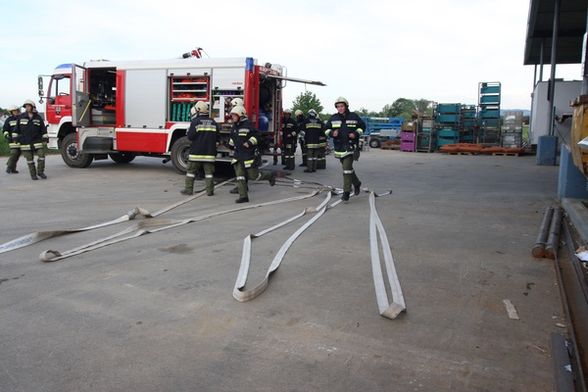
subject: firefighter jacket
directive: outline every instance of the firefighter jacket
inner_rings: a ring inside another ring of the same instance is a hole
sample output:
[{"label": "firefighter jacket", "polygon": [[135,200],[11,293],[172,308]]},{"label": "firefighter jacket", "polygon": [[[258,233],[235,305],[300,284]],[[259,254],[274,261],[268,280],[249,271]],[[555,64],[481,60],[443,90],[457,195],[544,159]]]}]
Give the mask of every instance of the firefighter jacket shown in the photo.
[{"label": "firefighter jacket", "polygon": [[188,139],[192,141],[189,157],[189,161],[208,162],[214,163],[216,159],[219,127],[214,120],[206,116],[197,116],[192,118],[187,134]]},{"label": "firefighter jacket", "polygon": [[321,137],[324,137],[324,125],[320,119],[316,118],[308,118],[304,123],[302,128],[305,133],[305,143],[308,148],[321,148]]},{"label": "firefighter jacket", "polygon": [[304,144],[305,139],[304,130],[304,124],[306,120],[304,116],[297,116],[295,119],[296,124],[298,131],[298,139],[301,144]]},{"label": "firefighter jacket", "polygon": [[[359,142],[359,137],[361,137],[365,128],[365,122],[356,114],[347,110],[344,114],[337,113],[331,116],[325,126],[325,135],[329,137],[333,137],[335,153],[335,158],[343,158],[349,155],[353,155],[354,151],[357,147]],[[350,134],[354,134],[355,138],[350,140],[349,136]],[[338,131],[338,135],[334,138],[333,135],[334,131]]]},{"label": "firefighter jacket", "polygon": [[19,116],[16,127],[17,137],[22,149],[29,149],[32,145],[35,149],[44,147],[42,143],[48,141],[47,129],[43,120],[39,114],[33,113],[31,118],[26,112]]},{"label": "firefighter jacket", "polygon": [[247,117],[242,117],[238,123],[234,123],[231,130],[229,142],[229,146],[233,149],[233,159],[232,163],[241,162],[245,165],[245,168],[249,168],[253,166],[256,159],[256,152],[258,141],[258,133],[252,125]]},{"label": "firefighter jacket", "polygon": [[282,143],[285,148],[290,148],[296,145],[297,141],[298,128],[296,122],[290,117],[287,119],[283,118],[282,129]]},{"label": "firefighter jacket", "polygon": [[3,127],[3,134],[5,138],[8,142],[10,148],[18,148],[18,133],[16,133],[16,128],[19,116],[15,116],[11,115],[5,121]]}]

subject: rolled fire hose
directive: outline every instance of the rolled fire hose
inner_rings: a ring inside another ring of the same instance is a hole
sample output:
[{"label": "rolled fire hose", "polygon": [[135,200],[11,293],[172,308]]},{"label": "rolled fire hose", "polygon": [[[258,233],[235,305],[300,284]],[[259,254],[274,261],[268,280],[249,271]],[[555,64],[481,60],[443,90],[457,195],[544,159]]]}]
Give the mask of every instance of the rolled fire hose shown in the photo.
[{"label": "rolled fire hose", "polygon": [[[194,195],[172,204],[152,213],[145,209],[140,207],[136,207],[120,217],[109,221],[81,228],[73,229],[65,229],[35,232],[20,237],[0,245],[0,254],[28,246],[42,241],[48,239],[64,235],[86,231],[105,227],[132,220],[139,216],[146,218],[154,218],[189,202],[206,194],[205,190],[198,192]],[[215,188],[220,187],[233,180],[231,179],[217,184]]]}]

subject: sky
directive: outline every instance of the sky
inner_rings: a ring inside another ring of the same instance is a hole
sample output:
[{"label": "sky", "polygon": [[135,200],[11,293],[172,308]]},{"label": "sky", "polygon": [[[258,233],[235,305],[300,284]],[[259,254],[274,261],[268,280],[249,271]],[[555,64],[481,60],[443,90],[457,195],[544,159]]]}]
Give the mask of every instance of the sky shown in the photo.
[{"label": "sky", "polygon": [[[336,97],[345,96],[353,109],[365,108],[376,111],[400,98],[427,99],[442,102],[476,103],[479,81],[498,81],[502,83],[504,109],[530,109],[534,66],[522,66],[529,2],[524,0],[496,0],[491,2],[480,0],[376,0],[276,1],[256,0],[192,1],[172,0],[147,2],[143,0],[61,1],[57,2],[31,0],[2,4],[3,33],[0,37],[0,73],[2,81],[0,89],[0,107],[21,103],[26,99],[38,100],[36,79],[38,74],[50,74],[57,65],[64,63],[82,63],[91,59],[134,60],[176,58],[196,47],[201,47],[212,57],[255,57],[261,65],[267,62],[287,66],[289,76],[323,81],[326,87],[289,83],[284,91],[284,101],[287,108],[297,95],[306,90],[314,92],[329,113]],[[579,65],[558,66],[556,77],[571,80],[580,78],[581,69]],[[544,79],[548,78],[549,66],[544,68]]]}]

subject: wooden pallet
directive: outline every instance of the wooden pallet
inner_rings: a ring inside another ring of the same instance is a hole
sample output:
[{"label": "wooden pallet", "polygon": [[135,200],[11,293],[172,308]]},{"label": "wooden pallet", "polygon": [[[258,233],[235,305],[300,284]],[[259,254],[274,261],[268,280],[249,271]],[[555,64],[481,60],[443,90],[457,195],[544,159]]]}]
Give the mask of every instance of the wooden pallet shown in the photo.
[{"label": "wooden pallet", "polygon": [[380,148],[380,149],[385,150],[398,150],[400,149],[399,146],[394,146],[382,145]]},{"label": "wooden pallet", "polygon": [[517,157],[521,155],[520,153],[504,153],[496,152],[491,154],[493,155],[491,156],[515,156]]},{"label": "wooden pallet", "polygon": [[449,155],[478,155],[478,153],[468,152],[443,152],[444,154]]}]

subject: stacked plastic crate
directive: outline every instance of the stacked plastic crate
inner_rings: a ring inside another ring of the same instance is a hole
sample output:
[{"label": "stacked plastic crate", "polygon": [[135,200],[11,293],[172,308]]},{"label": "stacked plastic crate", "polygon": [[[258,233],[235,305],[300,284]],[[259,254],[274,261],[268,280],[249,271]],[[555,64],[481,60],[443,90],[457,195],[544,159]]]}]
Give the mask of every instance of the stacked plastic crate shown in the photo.
[{"label": "stacked plastic crate", "polygon": [[435,126],[437,138],[437,147],[439,148],[448,144],[455,144],[459,142],[460,133],[459,129],[460,125],[461,108],[461,104],[457,103],[439,103],[434,109]]},{"label": "stacked plastic crate", "polygon": [[460,143],[474,143],[475,139],[475,133],[477,126],[477,109],[475,105],[461,105],[460,138]]},{"label": "stacked plastic crate", "polygon": [[496,145],[500,144],[500,124],[501,118],[500,114],[501,92],[501,82],[479,82],[479,121],[480,131],[478,137],[478,142],[489,145]]},{"label": "stacked plastic crate", "polygon": [[400,148],[401,151],[410,152],[416,152],[416,129],[417,125],[416,122],[407,122],[402,125],[400,136],[401,141]]},{"label": "stacked plastic crate", "polygon": [[522,135],[523,115],[523,111],[507,111],[504,116],[503,124],[502,129],[501,141],[502,147],[511,148],[520,148],[522,145]]},{"label": "stacked plastic crate", "polygon": [[429,118],[420,118],[418,124],[418,128],[416,134],[416,151],[421,152],[433,152],[436,148],[436,141],[434,137],[434,122],[432,118],[428,117]]}]

